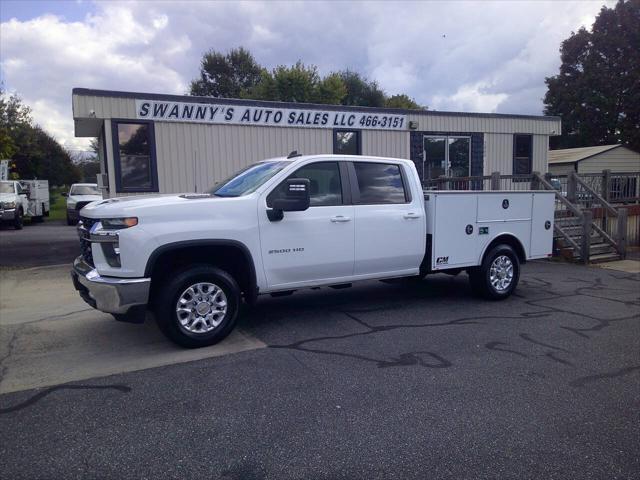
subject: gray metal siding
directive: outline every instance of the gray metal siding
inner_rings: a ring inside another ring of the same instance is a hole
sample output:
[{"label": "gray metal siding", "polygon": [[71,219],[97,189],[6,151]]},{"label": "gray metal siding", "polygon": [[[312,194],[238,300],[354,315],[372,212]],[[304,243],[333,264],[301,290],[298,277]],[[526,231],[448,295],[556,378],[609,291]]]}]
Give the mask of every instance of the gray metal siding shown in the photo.
[{"label": "gray metal siding", "polygon": [[561,130],[560,120],[556,120],[528,118],[515,118],[509,117],[501,118],[464,116],[456,115],[436,115],[430,116],[428,114],[413,114],[408,116],[408,120],[418,122],[418,126],[417,130],[424,131],[472,132],[497,133],[524,133],[546,135],[551,135],[560,134]]},{"label": "gray metal siding", "polygon": [[367,155],[388,157],[409,159],[409,132],[405,131],[400,132],[392,131],[363,130],[361,134],[362,146],[362,154]]},{"label": "gray metal siding", "polygon": [[332,131],[317,129],[292,129],[277,127],[236,126],[156,122],[155,127],[159,188],[161,192],[170,193],[198,190],[203,191],[247,165],[268,158],[286,155],[294,150],[306,154],[332,153]]},{"label": "gray metal siding", "polygon": [[[513,173],[513,134],[505,134],[487,133],[485,136],[485,146],[484,175],[489,175],[493,172],[499,172],[504,175],[509,175]],[[533,147],[532,171],[537,171],[543,173],[547,172],[548,139],[548,135],[533,135]]]}]

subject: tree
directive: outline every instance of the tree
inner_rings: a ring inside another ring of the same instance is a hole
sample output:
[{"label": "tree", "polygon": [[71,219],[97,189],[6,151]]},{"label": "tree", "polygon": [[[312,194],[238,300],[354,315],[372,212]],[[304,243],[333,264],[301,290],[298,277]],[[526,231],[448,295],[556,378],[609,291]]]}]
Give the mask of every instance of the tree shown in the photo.
[{"label": "tree", "polygon": [[261,100],[329,104],[338,104],[346,94],[346,89],[343,82],[338,74],[330,74],[324,78],[320,77],[315,66],[306,66],[300,61],[290,67],[280,65],[271,72],[263,70],[260,82],[254,87],[243,92],[242,97]]},{"label": "tree", "polygon": [[15,94],[7,97],[4,90],[0,88],[0,159],[10,159],[17,150],[17,147],[13,138],[17,129],[31,126],[32,121],[30,115],[31,111],[30,108],[22,104],[20,97]]},{"label": "tree", "polygon": [[640,0],[619,0],[614,8],[603,7],[596,18],[591,31],[582,28],[561,43],[561,64],[559,74],[545,79],[548,89],[544,99],[545,114],[562,116],[563,130],[561,138],[552,138],[553,146],[562,148],[623,143],[640,152]]},{"label": "tree", "polygon": [[8,97],[4,92],[0,90],[0,129],[3,138],[0,150],[10,152],[12,176],[22,179],[32,179],[37,178],[48,179],[51,185],[59,185],[72,183],[79,178],[79,171],[73,163],[69,154],[58,142],[41,128],[33,123],[29,107],[23,104],[22,100],[15,94]]},{"label": "tree", "polygon": [[251,53],[241,47],[225,54],[211,50],[204,55],[201,61],[200,78],[191,81],[190,94],[193,95],[261,100],[357,106],[383,107],[409,109],[427,109],[405,94],[400,94],[388,97],[375,81],[370,81],[357,72],[346,70],[329,74],[321,78],[315,65],[306,65],[300,60],[291,66],[281,65],[270,71],[257,63]]},{"label": "tree", "polygon": [[332,73],[323,78],[318,84],[315,91],[314,102],[321,104],[327,104],[340,105],[347,94],[346,86],[338,73]]},{"label": "tree", "polygon": [[358,73],[350,70],[346,70],[338,73],[345,85],[347,93],[340,104],[345,105],[379,107],[384,107],[386,98],[384,91],[378,85],[376,81],[369,81]]},{"label": "tree", "polygon": [[192,81],[190,91],[191,95],[233,98],[239,98],[242,91],[254,87],[261,79],[262,68],[257,63],[250,52],[241,47],[230,51],[226,55],[222,53],[211,50],[204,55],[201,61],[200,78]]},{"label": "tree", "polygon": [[392,108],[422,110],[427,109],[420,105],[412,98],[405,94],[396,94],[386,99],[385,103],[385,107]]}]

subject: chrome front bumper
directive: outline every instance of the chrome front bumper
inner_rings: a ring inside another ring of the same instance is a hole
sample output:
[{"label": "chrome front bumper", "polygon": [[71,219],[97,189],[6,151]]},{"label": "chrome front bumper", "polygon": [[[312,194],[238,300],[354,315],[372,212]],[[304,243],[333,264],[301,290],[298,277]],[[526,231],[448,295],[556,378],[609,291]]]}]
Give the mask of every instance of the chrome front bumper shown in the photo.
[{"label": "chrome front bumper", "polygon": [[93,307],[101,311],[113,314],[125,314],[133,307],[142,306],[148,304],[151,278],[117,278],[100,276],[97,271],[85,262],[82,257],[78,257],[74,262],[71,275],[74,286],[84,300]]}]

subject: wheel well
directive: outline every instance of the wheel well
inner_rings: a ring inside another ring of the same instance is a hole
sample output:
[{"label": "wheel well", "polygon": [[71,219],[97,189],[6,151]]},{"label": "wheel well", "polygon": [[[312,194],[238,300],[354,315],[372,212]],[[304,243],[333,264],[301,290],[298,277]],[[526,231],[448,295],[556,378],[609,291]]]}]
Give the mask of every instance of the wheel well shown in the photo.
[{"label": "wheel well", "polygon": [[501,244],[505,244],[511,246],[517,254],[520,263],[526,263],[526,253],[521,243],[515,236],[507,234],[500,235],[492,240],[485,250],[483,254],[483,261],[484,259],[484,255],[497,245]]},{"label": "wheel well", "polygon": [[250,254],[244,246],[232,244],[206,244],[180,245],[161,247],[153,253],[148,262],[145,272],[145,277],[151,277],[151,294],[152,298],[165,279],[177,272],[184,269],[189,265],[198,264],[209,264],[224,270],[233,277],[238,284],[243,294],[244,298],[248,301],[257,295],[254,265]]}]

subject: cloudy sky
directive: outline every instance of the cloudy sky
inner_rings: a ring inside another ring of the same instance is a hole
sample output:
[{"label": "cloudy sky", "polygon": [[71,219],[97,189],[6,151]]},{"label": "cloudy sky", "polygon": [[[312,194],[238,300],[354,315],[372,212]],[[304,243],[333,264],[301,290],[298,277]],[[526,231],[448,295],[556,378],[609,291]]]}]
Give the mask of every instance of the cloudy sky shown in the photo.
[{"label": "cloudy sky", "polygon": [[70,149],[86,149],[87,139],[74,139],[70,92],[73,87],[184,94],[191,79],[198,75],[201,54],[211,48],[222,51],[241,45],[251,50],[260,64],[269,67],[301,61],[317,65],[322,74],[341,69],[352,68],[379,82],[388,94],[406,93],[431,109],[441,110],[541,114],[545,77],[556,73],[560,62],[558,50],[561,41],[581,26],[590,27],[602,5],[612,6],[614,1],[600,1],[396,2],[205,2],[133,1],[121,2],[0,0],[0,77],[6,91],[18,92],[33,111],[35,120]]}]

